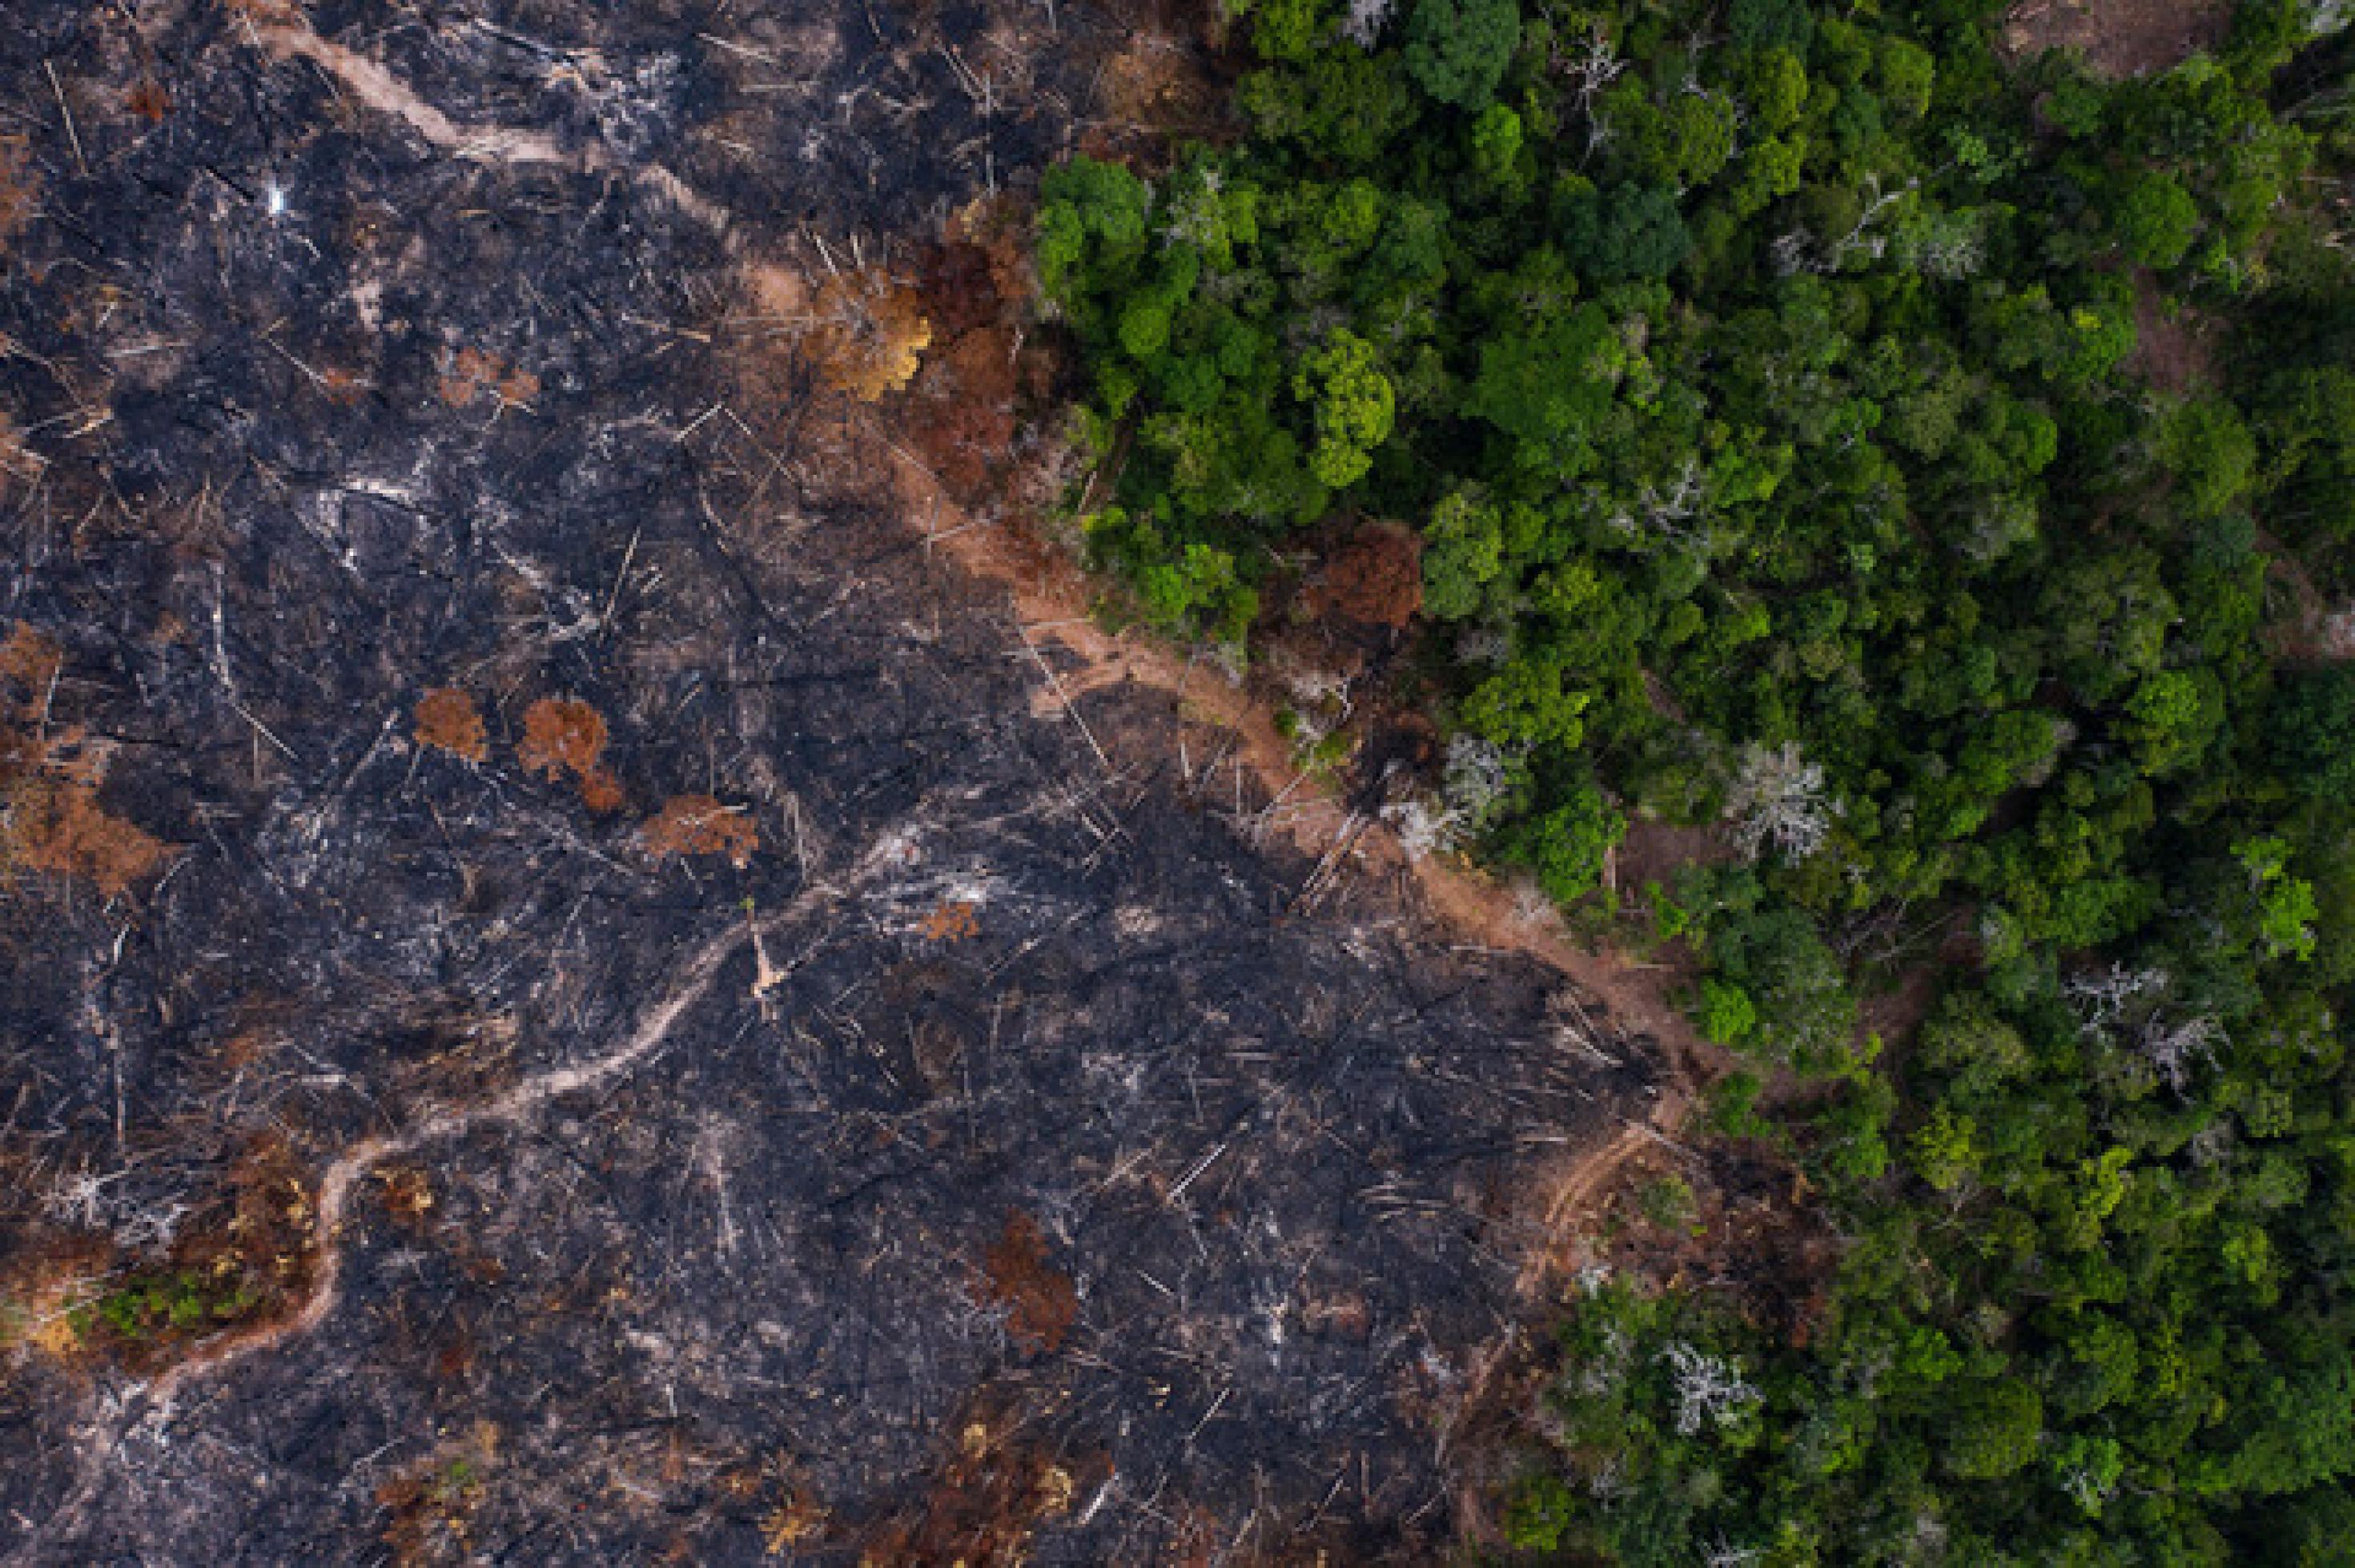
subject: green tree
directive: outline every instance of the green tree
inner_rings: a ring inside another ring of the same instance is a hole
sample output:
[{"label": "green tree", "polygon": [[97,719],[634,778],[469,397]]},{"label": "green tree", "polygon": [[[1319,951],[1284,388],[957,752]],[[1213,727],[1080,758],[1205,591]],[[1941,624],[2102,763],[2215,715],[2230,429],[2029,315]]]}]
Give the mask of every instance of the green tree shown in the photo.
[{"label": "green tree", "polygon": [[1561,904],[1573,902],[1599,886],[1607,855],[1624,837],[1627,823],[1592,785],[1575,788],[1561,804],[1508,827],[1498,841],[1500,858],[1530,869],[1548,894]]},{"label": "green tree", "polygon": [[2312,796],[2342,804],[2355,800],[2355,667],[2342,664],[2286,674],[2266,718],[2265,735],[2276,763],[2289,779]]},{"label": "green tree", "polygon": [[1481,344],[1478,373],[1466,402],[1467,411],[1487,420],[1522,443],[1531,466],[1550,466],[1567,478],[1584,469],[1592,455],[1588,437],[1606,414],[1622,362],[1619,340],[1606,315],[1591,303],[1552,315],[1531,331],[1516,328]]},{"label": "green tree", "polygon": [[1562,229],[1564,251],[1582,272],[1606,283],[1666,277],[1689,252],[1693,242],[1674,191],[1660,186],[1627,185],[1581,197],[1572,202]]},{"label": "green tree", "polygon": [[2032,1387],[2017,1378],[2005,1378],[1965,1387],[1951,1403],[1943,1461],[1954,1476],[1968,1480],[1989,1480],[2010,1475],[2035,1461],[2043,1427],[2042,1403]]},{"label": "green tree", "polygon": [[1450,492],[1434,508],[1423,530],[1423,567],[1425,613],[1441,620],[1460,620],[1475,614],[1482,603],[1482,589],[1498,575],[1503,564],[1505,544],[1499,515],[1473,490],[1461,488]]},{"label": "green tree", "polygon": [[1758,49],[1782,49],[1804,58],[1815,30],[1815,20],[1806,0],[1733,0],[1728,10],[1729,28],[1735,42],[1744,48]]},{"label": "green tree", "polygon": [[1416,0],[1405,31],[1404,61],[1417,82],[1435,100],[1467,110],[1479,110],[1490,102],[1519,42],[1520,20],[1518,0]]},{"label": "green tree", "polygon": [[1041,205],[1037,255],[1042,286],[1050,297],[1069,301],[1092,240],[1114,258],[1126,258],[1143,248],[1150,196],[1142,181],[1122,165],[1100,162],[1081,156],[1049,170],[1040,182]]},{"label": "green tree", "polygon": [[2201,399],[2184,403],[2170,413],[2160,425],[2161,459],[2175,475],[2182,502],[2193,517],[2205,518],[2218,517],[2247,493],[2258,458],[2256,443],[2232,403],[2220,399]]},{"label": "green tree", "polygon": [[1391,384],[1380,369],[1374,346],[1343,329],[1335,329],[1321,347],[1307,356],[1295,380],[1294,395],[1312,405],[1316,435],[1309,467],[1320,483],[1337,491],[1355,482],[1372,465],[1371,453],[1390,436],[1395,415],[1395,397]]},{"label": "green tree", "polygon": [[2197,236],[2200,221],[2198,205],[2189,191],[2178,181],[2163,174],[2144,174],[2131,180],[2113,216],[2120,245],[2129,259],[2139,264],[2162,269],[2173,267],[2184,258]]}]

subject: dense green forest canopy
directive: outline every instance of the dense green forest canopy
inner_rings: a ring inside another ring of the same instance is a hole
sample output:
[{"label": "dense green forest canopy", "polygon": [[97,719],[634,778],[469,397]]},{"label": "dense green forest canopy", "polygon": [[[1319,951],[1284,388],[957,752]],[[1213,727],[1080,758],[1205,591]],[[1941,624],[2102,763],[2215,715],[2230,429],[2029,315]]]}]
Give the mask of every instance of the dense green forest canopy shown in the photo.
[{"label": "dense green forest canopy", "polygon": [[[1454,740],[1417,830],[1529,872],[1559,901],[1586,900],[1631,817],[1721,825],[1738,857],[1650,893],[1649,916],[1704,956],[1696,1022],[1755,1064],[1721,1087],[1724,1128],[1780,1140],[1818,1182],[1845,1259],[1829,1309],[1804,1349],[1777,1341],[1724,1302],[1598,1285],[1570,1323],[1549,1437],[1508,1510],[1519,1549],[1637,1563],[2355,1562],[2355,672],[2315,609],[2355,602],[2355,114],[2343,5],[2247,0],[2217,47],[2158,75],[2106,81],[2071,58],[2000,59],[1987,0],[1230,1],[1247,51],[1232,140],[1182,149],[1156,179],[1081,159],[1046,179],[1038,229],[1040,282],[1088,368],[1082,437],[1106,464],[1087,538],[1163,627],[1238,644],[1250,637],[1263,587],[1308,525],[1355,517],[1408,522],[1421,538],[1425,640]],[[1899,1051],[1860,1034],[1856,999],[1899,928],[1950,931],[1939,997]],[[1809,1086],[1771,1124],[1751,1109],[1760,1076]]]}]

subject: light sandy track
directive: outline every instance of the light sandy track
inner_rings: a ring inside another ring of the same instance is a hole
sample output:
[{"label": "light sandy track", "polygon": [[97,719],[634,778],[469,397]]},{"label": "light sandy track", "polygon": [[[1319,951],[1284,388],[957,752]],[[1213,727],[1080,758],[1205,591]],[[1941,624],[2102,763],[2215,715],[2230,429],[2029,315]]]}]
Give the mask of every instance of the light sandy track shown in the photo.
[{"label": "light sandy track", "polygon": [[380,1166],[485,1127],[521,1124],[555,1100],[610,1083],[646,1060],[666,1042],[681,1018],[709,993],[725,964],[749,943],[760,958],[754,991],[765,991],[783,976],[769,964],[763,943],[835,905],[890,864],[907,841],[900,832],[885,831],[840,881],[815,883],[781,911],[731,926],[708,939],[679,965],[668,989],[620,1043],[591,1058],[530,1077],[487,1101],[435,1113],[398,1132],[367,1137],[335,1158],[321,1172],[313,1221],[319,1259],[307,1295],[297,1310],[247,1331],[227,1333],[208,1342],[149,1383],[131,1385],[91,1423],[74,1490],[38,1531],[6,1560],[9,1564],[37,1564],[50,1542],[79,1531],[111,1475],[110,1461],[143,1425],[166,1423],[183,1392],[248,1358],[313,1331],[335,1312],[342,1298],[341,1234],[357,1183]]},{"label": "light sandy track", "polygon": [[1604,1003],[1614,1029],[1657,1041],[1674,1070],[1710,1053],[1668,994],[1664,972],[1615,951],[1582,948],[1550,910],[1529,911],[1498,880],[1428,856],[1411,856],[1387,825],[1352,813],[1329,784],[1302,773],[1268,704],[1160,640],[1106,631],[1093,618],[1094,592],[1090,581],[1067,560],[1040,560],[1011,545],[1003,528],[976,525],[928,467],[899,443],[878,432],[878,454],[894,471],[897,498],[906,515],[931,518],[926,543],[965,570],[1007,590],[1026,645],[1053,645],[1078,657],[1081,667],[1051,679],[1033,707],[1042,716],[1064,714],[1080,722],[1074,703],[1090,692],[1128,684],[1166,694],[1179,706],[1181,718],[1232,732],[1235,756],[1270,796],[1287,802],[1282,829],[1304,853],[1318,858],[1343,847],[1362,875],[1406,877],[1430,912],[1462,942],[1493,950],[1523,954],[1556,969]]},{"label": "light sandy track", "polygon": [[274,23],[254,28],[252,36],[264,50],[281,61],[306,60],[320,68],[360,102],[407,125],[432,146],[460,159],[512,165],[545,165],[588,173],[610,174],[629,179],[723,237],[733,235],[732,219],[724,208],[701,195],[669,169],[656,164],[623,165],[597,144],[569,151],[545,132],[510,126],[462,124],[422,97],[379,61],[320,36],[306,24]]}]

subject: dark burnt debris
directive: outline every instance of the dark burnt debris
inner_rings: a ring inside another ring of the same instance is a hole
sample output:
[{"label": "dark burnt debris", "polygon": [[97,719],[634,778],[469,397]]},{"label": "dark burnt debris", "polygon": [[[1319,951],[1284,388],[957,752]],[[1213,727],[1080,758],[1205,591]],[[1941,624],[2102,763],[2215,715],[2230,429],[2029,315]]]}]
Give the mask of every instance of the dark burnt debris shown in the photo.
[{"label": "dark burnt debris", "polygon": [[0,1552],[13,1563],[1337,1561],[1429,1558],[1453,1533],[1451,1423],[1488,1349],[1541,1310],[1517,1287],[1529,1173],[1642,1108],[1651,1068],[1565,1050],[1546,1020],[1556,977],[1532,962],[1454,945],[1394,889],[1351,878],[1298,913],[1313,859],[1237,831],[1264,795],[1176,752],[1168,700],[1112,687],[1080,699],[1084,733],[1053,705],[1000,592],[959,578],[861,475],[831,472],[808,411],[833,393],[781,344],[794,293],[747,286],[748,267],[813,280],[863,265],[914,279],[947,217],[1082,138],[1119,139],[1092,84],[1147,19],[1061,5],[428,4],[14,1],[0,37],[0,164],[24,208],[0,242],[0,635],[26,627],[0,705],[21,768],[73,736],[92,809],[157,848],[109,879],[54,862],[0,863]]}]

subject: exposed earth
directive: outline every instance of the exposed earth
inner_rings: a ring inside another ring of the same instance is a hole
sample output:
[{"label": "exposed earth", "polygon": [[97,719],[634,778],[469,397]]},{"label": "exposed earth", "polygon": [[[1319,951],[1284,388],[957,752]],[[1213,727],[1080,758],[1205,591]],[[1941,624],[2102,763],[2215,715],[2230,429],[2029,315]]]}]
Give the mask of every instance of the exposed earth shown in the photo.
[{"label": "exposed earth", "polygon": [[1183,21],[1050,1],[570,5],[16,1],[0,37],[0,1560],[16,1563],[1427,1562],[1465,1531],[1465,1410],[1501,1355],[1543,1319],[1564,1219],[1674,1096],[1657,994],[1498,914],[1492,889],[1405,866],[1346,782],[1285,781],[1247,699],[1174,653],[1133,649],[982,572],[1054,467],[1052,443],[1010,417],[1052,400],[1000,211],[1070,146],[1114,147],[1200,110]]},{"label": "exposed earth", "polygon": [[2227,33],[2231,16],[2230,0],[2020,0],[2006,16],[2000,37],[2012,54],[2026,57],[2050,48],[2080,52],[2094,70],[2112,78],[2141,76],[2171,69],[2200,49],[2219,44]]}]

